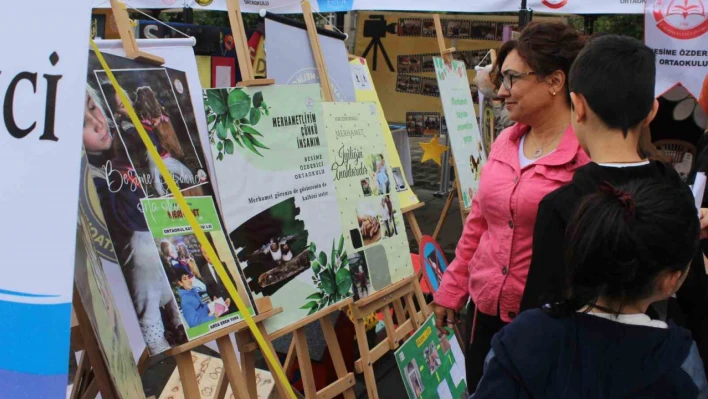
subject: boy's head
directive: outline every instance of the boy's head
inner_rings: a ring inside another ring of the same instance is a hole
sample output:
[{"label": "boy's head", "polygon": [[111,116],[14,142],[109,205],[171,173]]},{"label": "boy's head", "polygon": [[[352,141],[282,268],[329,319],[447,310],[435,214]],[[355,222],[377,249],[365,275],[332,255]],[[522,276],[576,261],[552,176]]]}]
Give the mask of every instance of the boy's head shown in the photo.
[{"label": "boy's head", "polygon": [[189,291],[193,289],[193,282],[189,275],[186,271],[182,270],[180,270],[176,273],[175,280],[176,284],[181,288],[185,290]]},{"label": "boy's head", "polygon": [[659,105],[654,96],[656,69],[654,51],[636,39],[614,35],[603,35],[590,41],[581,52],[571,68],[569,76],[569,87],[571,92],[572,112],[571,122],[582,146],[587,150],[587,144],[593,140],[601,139],[596,132],[604,130],[621,131],[625,139],[630,133],[634,141],[638,140],[641,127],[649,124],[656,114]]}]

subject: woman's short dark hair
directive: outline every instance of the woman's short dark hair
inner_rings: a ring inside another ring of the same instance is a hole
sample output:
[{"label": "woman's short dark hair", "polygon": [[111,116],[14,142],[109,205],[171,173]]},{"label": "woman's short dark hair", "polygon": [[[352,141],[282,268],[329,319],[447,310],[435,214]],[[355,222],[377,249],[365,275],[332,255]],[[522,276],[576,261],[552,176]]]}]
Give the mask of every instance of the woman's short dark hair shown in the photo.
[{"label": "woman's short dark hair", "polygon": [[568,25],[558,22],[532,22],[522,30],[518,39],[507,41],[499,50],[496,62],[493,68],[493,80],[499,85],[501,74],[501,68],[506,58],[515,49],[520,56],[539,77],[544,77],[560,70],[566,75],[566,96],[570,103],[570,95],[568,90],[567,79],[572,64],[586,43],[581,34]]},{"label": "woman's short dark hair", "polygon": [[664,271],[686,271],[699,246],[699,219],[692,195],[688,189],[680,189],[649,179],[640,179],[624,185],[614,186],[604,182],[599,192],[586,196],[572,218],[567,231],[567,273],[570,289],[567,311],[575,311],[587,305],[594,305],[599,296],[609,298],[621,306],[626,303],[647,298],[652,294],[657,276]]}]

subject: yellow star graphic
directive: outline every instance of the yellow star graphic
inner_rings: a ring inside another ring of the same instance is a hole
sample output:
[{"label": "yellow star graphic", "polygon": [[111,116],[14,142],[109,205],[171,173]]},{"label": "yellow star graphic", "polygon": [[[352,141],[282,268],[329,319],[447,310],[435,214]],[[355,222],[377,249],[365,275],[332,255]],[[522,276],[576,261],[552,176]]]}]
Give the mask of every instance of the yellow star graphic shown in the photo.
[{"label": "yellow star graphic", "polygon": [[424,152],[421,162],[423,163],[429,160],[432,160],[441,166],[442,162],[441,158],[443,153],[449,149],[449,147],[441,145],[438,140],[436,135],[430,142],[426,143],[418,143],[423,148]]}]

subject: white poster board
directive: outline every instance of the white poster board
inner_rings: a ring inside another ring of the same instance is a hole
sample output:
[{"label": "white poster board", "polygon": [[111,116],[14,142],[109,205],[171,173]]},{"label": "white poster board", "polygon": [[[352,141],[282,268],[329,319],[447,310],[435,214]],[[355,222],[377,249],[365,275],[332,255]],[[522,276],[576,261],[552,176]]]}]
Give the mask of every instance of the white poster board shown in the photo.
[{"label": "white poster board", "polygon": [[[4,256],[3,278],[0,282],[0,310],[3,320],[0,336],[3,346],[0,356],[0,391],[3,398],[26,398],[29,392],[35,398],[63,398],[68,377],[70,325],[76,233],[79,168],[85,96],[84,92],[90,19],[90,2],[86,0],[68,2],[42,1],[8,3],[0,33],[4,39],[0,43],[0,97],[3,101],[0,129],[0,167],[6,172],[0,194],[3,206],[0,210],[0,219],[6,228],[0,248]],[[44,28],[40,30],[28,30],[25,21],[30,19]]]}]

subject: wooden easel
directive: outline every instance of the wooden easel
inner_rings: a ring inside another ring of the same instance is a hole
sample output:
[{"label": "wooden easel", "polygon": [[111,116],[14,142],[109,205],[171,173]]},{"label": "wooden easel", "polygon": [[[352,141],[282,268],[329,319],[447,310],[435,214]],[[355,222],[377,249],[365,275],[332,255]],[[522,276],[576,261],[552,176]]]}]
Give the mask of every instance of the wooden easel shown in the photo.
[{"label": "wooden easel", "polygon": [[[255,364],[253,354],[258,346],[248,341],[254,337],[245,320],[233,325],[222,329],[159,354],[153,359],[163,359],[167,357],[175,357],[177,364],[181,383],[186,397],[190,399],[199,399],[201,396],[190,350],[216,340],[222,358],[223,366],[218,399],[224,399],[227,384],[231,384],[233,395],[238,399],[249,399],[253,397],[251,388],[256,386]],[[128,58],[157,65],[165,64],[163,58],[140,51],[132,29],[134,25],[128,16],[126,6],[117,0],[110,0],[125,52]],[[270,317],[282,312],[282,308],[273,308],[270,298],[265,297],[256,301],[255,306],[259,312],[253,319],[256,328],[263,337],[268,337],[263,322]],[[242,70],[250,71],[248,84],[269,84],[267,80],[252,80],[252,67],[247,53],[240,49],[239,60]],[[233,332],[238,338],[237,344],[245,360],[241,367],[236,357],[235,349],[230,337]],[[281,398],[291,397],[282,381],[278,378],[274,378],[276,388]],[[242,40],[245,46],[245,32],[241,21],[234,29],[234,37]],[[277,371],[282,373],[281,366],[278,362],[271,363],[266,355],[266,363],[275,377]],[[97,363],[89,356],[94,372],[98,377],[102,371],[96,367]],[[260,349],[275,353],[272,343],[266,339],[266,347]],[[79,325],[86,324],[81,321],[80,312],[76,312]],[[103,393],[106,387],[100,385],[98,389]],[[246,63],[241,60],[245,53]],[[230,1],[229,5],[239,2]],[[248,387],[247,393],[242,387]],[[97,381],[103,381],[103,376]],[[86,399],[91,396],[81,396]],[[240,21],[240,12],[237,8]]]},{"label": "wooden easel", "polygon": [[[355,362],[355,372],[363,373],[367,389],[367,399],[379,399],[373,365],[386,354],[398,348],[400,343],[419,328],[432,312],[425,300],[419,281],[419,274],[415,274],[399,282],[391,285],[356,302],[352,306],[352,313],[360,355],[360,359]],[[382,312],[387,338],[373,348],[369,348],[365,325],[365,319],[369,314]],[[398,326],[394,325],[391,313],[392,309],[397,318]],[[421,310],[416,312],[414,297]]]},{"label": "wooden easel", "polygon": [[[333,398],[342,394],[345,399],[355,399],[354,387],[355,383],[354,373],[348,372],[330,315],[347,307],[353,302],[351,298],[324,309],[270,335],[266,335],[265,328],[262,332],[272,347],[272,341],[288,334],[292,334],[292,340],[283,368],[287,371],[297,357],[306,399]],[[338,380],[317,391],[305,333],[305,326],[318,321],[320,322]],[[273,79],[255,79],[253,73],[240,7],[239,0],[227,0],[228,12],[234,38],[239,66],[243,81],[237,84],[242,87],[271,85],[275,83]],[[333,102],[332,90],[322,54],[310,3],[304,0],[302,7],[310,43],[320,78],[324,101]],[[248,365],[246,385],[251,398],[257,397],[255,378],[255,370],[252,366],[255,360],[252,353],[256,346],[245,330],[244,332],[235,334],[242,358],[242,365]],[[216,398],[222,398],[226,390],[226,385],[220,382]],[[231,376],[221,376],[225,380]]]}]

